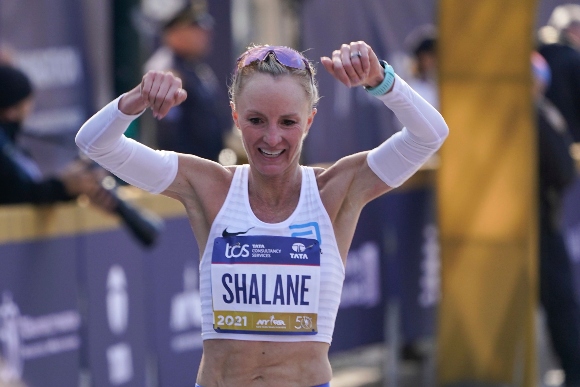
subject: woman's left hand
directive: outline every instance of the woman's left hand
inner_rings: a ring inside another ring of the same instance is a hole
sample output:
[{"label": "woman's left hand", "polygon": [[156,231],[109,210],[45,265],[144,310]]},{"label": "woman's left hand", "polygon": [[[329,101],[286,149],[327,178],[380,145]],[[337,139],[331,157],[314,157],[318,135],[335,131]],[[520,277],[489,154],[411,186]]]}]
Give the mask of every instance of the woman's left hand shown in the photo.
[{"label": "woman's left hand", "polygon": [[384,70],[371,47],[363,41],[358,41],[347,44],[343,44],[340,49],[333,51],[332,58],[328,57],[321,57],[321,62],[327,71],[342,83],[349,87],[363,86],[370,87],[374,87],[380,84],[384,78]]}]

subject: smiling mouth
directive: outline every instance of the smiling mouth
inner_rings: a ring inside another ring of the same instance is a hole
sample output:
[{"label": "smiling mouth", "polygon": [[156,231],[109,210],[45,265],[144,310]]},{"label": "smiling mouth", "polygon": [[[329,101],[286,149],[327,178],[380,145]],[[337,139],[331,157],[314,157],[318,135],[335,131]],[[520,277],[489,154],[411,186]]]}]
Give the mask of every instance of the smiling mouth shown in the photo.
[{"label": "smiling mouth", "polygon": [[259,149],[260,153],[266,157],[273,158],[277,157],[282,154],[285,150],[281,150],[274,152],[268,152],[260,148]]}]

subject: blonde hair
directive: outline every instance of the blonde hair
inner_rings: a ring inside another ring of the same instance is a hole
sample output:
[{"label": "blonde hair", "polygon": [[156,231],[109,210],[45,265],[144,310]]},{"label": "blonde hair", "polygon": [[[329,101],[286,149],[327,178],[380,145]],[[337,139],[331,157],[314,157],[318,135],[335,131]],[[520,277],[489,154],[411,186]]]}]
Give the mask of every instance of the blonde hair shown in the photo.
[{"label": "blonde hair", "polygon": [[[250,79],[253,74],[258,73],[269,74],[275,77],[283,75],[289,75],[294,77],[299,81],[310,100],[311,109],[315,107],[319,99],[318,85],[315,79],[315,69],[308,60],[304,58],[307,63],[307,69],[299,69],[283,65],[277,59],[274,53],[269,53],[264,60],[257,60],[243,67],[237,67],[232,76],[229,88],[229,97],[234,106],[236,105],[236,98],[240,93],[248,79]],[[253,48],[258,48],[263,46],[257,45],[249,46],[246,53]]]}]

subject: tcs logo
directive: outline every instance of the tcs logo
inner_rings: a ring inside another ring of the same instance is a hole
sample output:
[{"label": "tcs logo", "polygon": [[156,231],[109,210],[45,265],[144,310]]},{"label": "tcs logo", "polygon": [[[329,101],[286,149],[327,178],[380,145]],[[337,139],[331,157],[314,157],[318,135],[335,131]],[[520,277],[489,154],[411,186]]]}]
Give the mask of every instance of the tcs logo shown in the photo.
[{"label": "tcs logo", "polygon": [[249,255],[249,250],[248,252],[249,245],[247,244],[242,245],[238,244],[231,246],[227,243],[226,242],[225,257],[231,259],[231,258],[248,257]]}]

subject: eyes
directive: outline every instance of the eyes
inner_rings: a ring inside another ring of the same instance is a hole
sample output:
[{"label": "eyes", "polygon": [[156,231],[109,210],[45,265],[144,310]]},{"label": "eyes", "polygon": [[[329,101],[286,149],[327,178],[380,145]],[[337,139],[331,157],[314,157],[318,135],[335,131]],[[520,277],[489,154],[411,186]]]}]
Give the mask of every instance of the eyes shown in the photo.
[{"label": "eyes", "polygon": [[[264,124],[265,122],[262,118],[258,117],[251,117],[247,119],[250,124],[254,126],[258,126]],[[298,122],[297,120],[289,119],[283,119],[280,121],[280,125],[283,126],[287,127],[291,127],[297,124]]]}]

